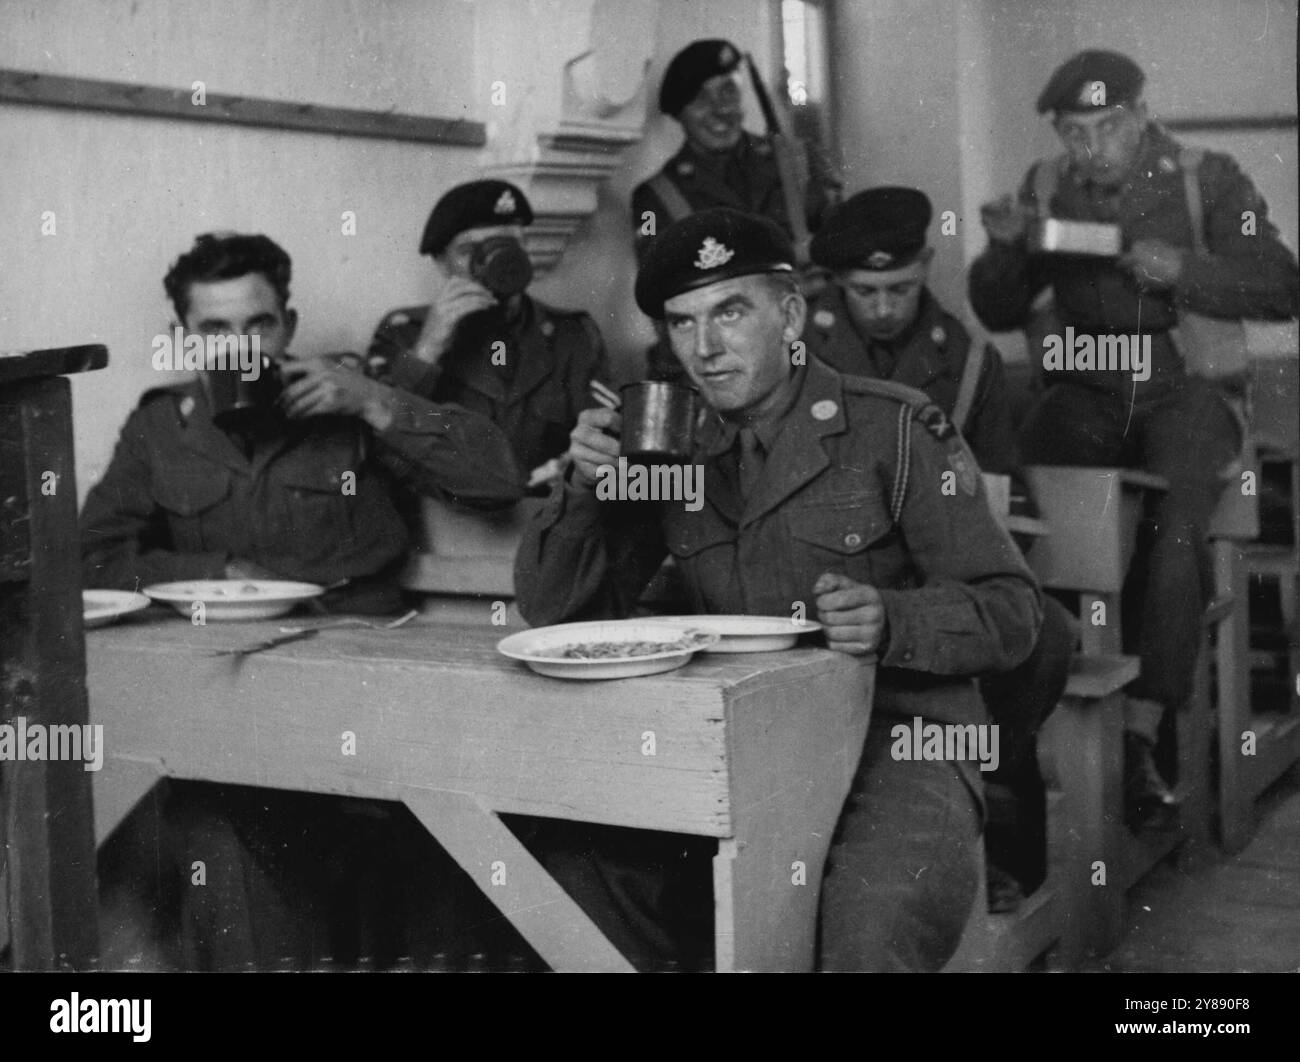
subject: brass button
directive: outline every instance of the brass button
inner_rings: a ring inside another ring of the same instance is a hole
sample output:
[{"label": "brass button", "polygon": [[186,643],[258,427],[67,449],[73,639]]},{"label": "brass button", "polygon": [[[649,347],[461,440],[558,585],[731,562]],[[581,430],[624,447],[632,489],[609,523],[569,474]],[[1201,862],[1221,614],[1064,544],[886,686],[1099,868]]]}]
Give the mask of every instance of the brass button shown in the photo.
[{"label": "brass button", "polygon": [[862,542],[862,536],[856,533],[850,533],[845,536],[844,541],[845,546],[852,548],[858,547]]}]

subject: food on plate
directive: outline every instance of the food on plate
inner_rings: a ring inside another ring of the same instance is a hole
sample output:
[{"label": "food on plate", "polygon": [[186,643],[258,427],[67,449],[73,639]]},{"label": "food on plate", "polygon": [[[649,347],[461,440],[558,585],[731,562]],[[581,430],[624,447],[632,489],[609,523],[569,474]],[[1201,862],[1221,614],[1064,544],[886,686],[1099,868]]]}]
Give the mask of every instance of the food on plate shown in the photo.
[{"label": "food on plate", "polygon": [[710,635],[701,631],[685,631],[682,636],[672,641],[630,640],[608,640],[570,643],[545,651],[545,655],[554,658],[581,660],[612,659],[626,659],[672,652],[680,652],[695,649],[712,641]]}]

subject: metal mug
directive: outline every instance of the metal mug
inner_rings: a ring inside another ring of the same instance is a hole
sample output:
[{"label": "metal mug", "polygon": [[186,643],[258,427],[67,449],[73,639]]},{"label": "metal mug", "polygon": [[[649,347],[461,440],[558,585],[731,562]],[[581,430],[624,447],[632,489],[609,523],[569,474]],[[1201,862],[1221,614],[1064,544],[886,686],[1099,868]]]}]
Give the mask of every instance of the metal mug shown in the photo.
[{"label": "metal mug", "polygon": [[207,370],[207,378],[213,410],[213,418],[220,424],[234,423],[252,414],[273,410],[283,388],[282,379],[277,365],[264,355],[258,376],[254,379],[244,379],[238,367]]},{"label": "metal mug", "polygon": [[643,381],[622,386],[622,423],[620,454],[629,458],[629,463],[680,463],[688,461],[692,455],[697,408],[697,398],[694,389],[666,381]]}]

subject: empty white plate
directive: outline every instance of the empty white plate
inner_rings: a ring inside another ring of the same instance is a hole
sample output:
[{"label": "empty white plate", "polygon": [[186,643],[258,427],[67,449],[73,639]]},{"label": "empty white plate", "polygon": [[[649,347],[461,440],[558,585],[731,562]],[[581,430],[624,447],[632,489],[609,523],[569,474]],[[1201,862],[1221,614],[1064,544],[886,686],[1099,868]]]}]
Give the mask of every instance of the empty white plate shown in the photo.
[{"label": "empty white plate", "polygon": [[275,618],[286,614],[302,601],[319,596],[325,592],[325,587],[304,582],[244,579],[240,580],[193,580],[152,585],[143,590],[152,599],[171,605],[181,615],[192,617],[194,603],[203,603],[205,620],[240,621]]},{"label": "empty white plate", "polygon": [[680,629],[691,628],[718,635],[719,641],[705,651],[716,653],[738,653],[776,651],[793,647],[800,635],[821,630],[822,625],[814,621],[796,622],[792,617],[733,615],[692,615],[688,616],[653,617],[655,622],[669,623]]},{"label": "empty white plate", "polygon": [[103,589],[87,589],[82,591],[83,605],[83,624],[86,629],[105,626],[128,614],[148,608],[151,602],[145,594],[124,591]]}]

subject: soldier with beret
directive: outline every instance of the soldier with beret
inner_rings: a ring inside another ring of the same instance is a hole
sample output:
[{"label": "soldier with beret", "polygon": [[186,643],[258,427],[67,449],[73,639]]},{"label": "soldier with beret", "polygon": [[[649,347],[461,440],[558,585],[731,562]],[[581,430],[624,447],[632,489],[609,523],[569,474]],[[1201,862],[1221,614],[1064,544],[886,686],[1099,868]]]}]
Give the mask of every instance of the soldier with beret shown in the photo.
[{"label": "soldier with beret", "polygon": [[[1292,317],[1300,300],[1296,258],[1279,240],[1262,198],[1229,155],[1188,150],[1147,117],[1141,68],[1124,54],[1090,49],[1070,58],[1054,73],[1037,101],[1038,114],[1050,113],[1066,152],[1032,167],[1015,198],[1004,196],[981,211],[990,244],[973,265],[968,279],[971,304],[985,325],[996,331],[1028,326],[1037,298],[1050,287],[1057,318],[1049,333],[1090,337],[1139,335],[1151,343],[1149,379],[1122,369],[1055,370],[1043,373],[1046,389],[1023,427],[1022,452],[1032,463],[1139,467],[1167,478],[1171,489],[1155,497],[1145,537],[1131,573],[1124,628],[1126,649],[1141,656],[1141,676],[1130,689],[1126,722],[1126,795],[1131,824],[1176,802],[1152,756],[1162,716],[1188,702],[1204,607],[1210,596],[1206,527],[1243,440],[1228,395],[1233,383],[1190,375],[1171,331],[1189,310],[1227,320]],[[1118,226],[1124,245],[1120,255],[1045,253],[1030,245],[1030,222],[1045,217]]]},{"label": "soldier with beret", "polygon": [[[637,186],[632,194],[632,218],[638,257],[642,257],[656,233],[696,211],[712,207],[725,207],[769,218],[793,238],[794,230],[789,217],[771,138],[745,131],[738,71],[744,57],[730,42],[720,39],[696,40],[673,57],[664,74],[659,97],[659,111],[678,120],[686,137],[682,146],[655,176]],[[826,211],[838,199],[839,185],[817,151],[807,153],[804,199],[805,219],[809,231],[815,231]],[[667,342],[662,340],[648,353],[649,377],[681,380],[681,371]]]},{"label": "soldier with beret", "polygon": [[[1034,513],[1034,506],[1023,478],[1012,425],[1001,356],[992,345],[975,345],[959,320],[942,308],[926,284],[934,249],[926,241],[933,210],[926,194],[914,188],[881,187],[859,192],[832,210],[811,243],[812,260],[831,274],[832,283],[813,305],[805,335],[809,350],[841,373],[894,381],[924,391],[962,433],[983,471],[1012,477],[1012,513]],[[1002,766],[987,779],[1005,799],[991,802],[988,841],[990,911],[1014,910],[1022,891],[1040,883],[1044,872],[1043,799],[1034,750],[1036,731],[1063,694],[1075,640],[1072,618],[1056,600],[1044,598],[1044,625],[1031,657],[1008,674],[984,676],[980,688],[992,717],[1001,727]],[[996,811],[1015,807],[1017,814],[997,815]]]},{"label": "soldier with beret", "polygon": [[[659,111],[676,119],[682,126],[686,142],[653,178],[637,186],[632,195],[633,226],[638,235],[638,256],[643,255],[653,235],[690,213],[710,207],[726,207],[770,218],[792,236],[793,230],[787,211],[770,138],[746,132],[737,72],[743,55],[727,40],[709,39],[692,42],[671,60],[664,75],[659,96]],[[807,160],[811,168],[805,194],[806,224],[813,231],[837,196],[838,185],[814,151]],[[653,216],[654,230],[648,230],[647,215]]]},{"label": "soldier with beret", "polygon": [[533,267],[522,244],[523,228],[533,223],[532,208],[522,190],[501,180],[475,180],[450,189],[434,206],[418,249],[433,260],[434,290],[431,304],[390,311],[377,327],[368,354],[371,365],[386,382],[437,402],[451,403],[486,415],[503,429],[524,468],[533,471],[564,452],[577,414],[591,402],[588,391],[591,379],[608,377],[606,351],[596,323],[584,312],[556,309],[527,294]]},{"label": "soldier with beret", "polygon": [[[600,502],[594,489],[601,466],[617,462],[621,415],[608,409],[585,410],[571,436],[571,468],[530,523],[515,563],[519,608],[532,624],[628,615],[666,555],[677,558],[695,612],[790,616],[794,601],[809,601],[832,650],[879,658],[874,714],[857,773],[828,854],[821,901],[819,965],[828,970],[939,970],[956,950],[982,870],[976,856],[982,814],[979,773],[973,762],[895,760],[890,754],[890,723],[916,718],[962,724],[987,722],[971,676],[1014,667],[1030,653],[1041,621],[1040,593],[1020,554],[990,509],[974,459],[946,416],[920,392],[898,384],[841,375],[820,361],[791,356],[806,316],[789,241],[774,223],[723,208],[699,212],[663,231],[646,254],[636,281],[636,302],[650,317],[663,320],[674,348],[708,410],[696,437],[693,461],[703,466],[704,505],[691,512],[680,502]],[[710,868],[706,846],[675,835],[633,834],[566,824],[548,838],[541,858],[616,945],[641,969],[682,957],[686,939],[707,950]],[[961,484],[954,496],[941,491],[946,472]]]}]

